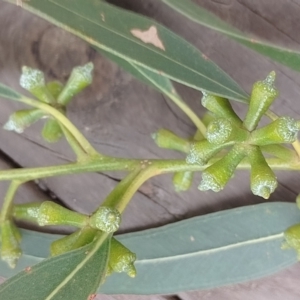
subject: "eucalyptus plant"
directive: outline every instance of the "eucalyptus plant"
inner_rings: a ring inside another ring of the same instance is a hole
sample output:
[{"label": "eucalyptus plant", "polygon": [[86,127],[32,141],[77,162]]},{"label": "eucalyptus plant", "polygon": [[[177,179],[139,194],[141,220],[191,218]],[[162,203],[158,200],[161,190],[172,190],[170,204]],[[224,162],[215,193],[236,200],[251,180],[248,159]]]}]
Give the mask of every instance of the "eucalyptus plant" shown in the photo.
[{"label": "eucalyptus plant", "polygon": [[[66,107],[72,98],[92,82],[93,65],[90,63],[74,68],[65,86],[55,81],[46,83],[42,71],[24,67],[20,79],[20,85],[31,93],[36,99],[26,97],[1,84],[0,94],[9,99],[22,102],[35,107],[31,109],[15,111],[9,118],[3,129],[22,133],[27,127],[41,119],[47,119],[41,134],[46,141],[55,142],[63,135],[78,158],[75,162],[62,166],[53,166],[41,168],[7,171],[1,171],[1,179],[12,181],[5,197],[0,217],[1,235],[1,258],[14,268],[23,251],[20,246],[21,236],[14,220],[33,222],[39,226],[56,225],[74,226],[78,228],[75,232],[52,242],[50,246],[50,252],[53,257],[84,247],[89,247],[88,254],[99,252],[102,258],[101,263],[102,267],[91,290],[88,295],[83,295],[82,300],[90,294],[114,272],[126,272],[131,278],[136,276],[135,262],[136,255],[114,238],[112,234],[118,230],[121,220],[121,216],[133,195],[146,180],[157,175],[171,172],[175,173],[173,180],[175,190],[186,190],[190,187],[193,177],[189,175],[197,171],[202,171],[202,180],[199,185],[199,190],[221,191],[232,177],[237,168],[250,169],[250,184],[252,193],[267,199],[277,186],[277,179],[272,169],[298,168],[298,153],[285,145],[297,142],[297,134],[300,128],[300,122],[289,117],[277,117],[264,127],[257,128],[259,121],[268,110],[278,93],[274,85],[275,73],[271,72],[265,80],[256,82],[252,90],[248,111],[244,120],[240,119],[227,99],[203,91],[202,103],[210,113],[210,120],[205,131],[201,132],[203,138],[184,139],[165,129],[160,130],[152,136],[156,144],[163,148],[180,151],[186,155],[186,160],[139,160],[111,157],[98,152],[66,117]],[[104,171],[122,170],[127,171],[127,175],[104,200],[95,212],[90,215],[86,215],[70,210],[50,201],[17,204],[13,203],[14,196],[19,186],[28,181],[53,176],[83,172]],[[299,251],[299,224],[286,230],[287,245]],[[263,153],[267,153],[273,158],[265,158]],[[55,290],[53,295],[60,294],[61,290]]]},{"label": "eucalyptus plant", "polygon": [[[22,261],[23,242],[22,237],[30,239],[28,232],[20,230],[15,221],[31,222],[41,227],[51,225],[64,225],[76,227],[71,235],[46,237],[50,256],[42,262],[34,261],[27,267],[0,286],[0,298],[22,299],[22,292],[14,288],[21,283],[30,299],[70,299],[93,299],[99,286],[108,282],[113,278],[122,282],[127,279],[112,273],[124,273],[131,277],[155,274],[155,267],[147,265],[151,259],[164,265],[168,271],[173,261],[167,262],[144,249],[144,273],[139,275],[139,256],[127,245],[134,244],[144,238],[151,245],[170,235],[171,231],[184,232],[190,223],[182,223],[137,236],[118,237],[114,235],[121,223],[123,213],[135,193],[143,183],[152,177],[173,172],[173,183],[175,191],[186,191],[191,187],[194,172],[202,172],[202,179],[198,186],[199,192],[209,190],[220,192],[234,175],[236,170],[242,169],[250,171],[250,188],[253,194],[268,199],[278,186],[275,170],[300,170],[300,144],[297,138],[300,122],[288,116],[278,116],[269,109],[278,95],[274,72],[254,83],[250,97],[225,73],[193,47],[156,22],[116,8],[102,1],[76,1],[75,5],[68,0],[59,1],[32,0],[23,6],[87,40],[102,53],[122,66],[136,77],[163,93],[184,111],[197,128],[194,136],[188,139],[180,137],[168,129],[161,128],[151,136],[158,147],[181,152],[184,159],[133,159],[114,157],[99,152],[84,136],[67,117],[67,107],[73,98],[92,83],[93,63],[75,67],[64,85],[57,81],[46,82],[43,71],[23,66],[20,81],[21,87],[31,93],[32,98],[23,95],[0,83],[0,96],[32,107],[14,112],[5,124],[4,129],[21,133],[34,123],[45,120],[41,135],[48,142],[57,142],[64,137],[76,156],[76,161],[64,165],[0,171],[0,179],[11,182],[6,194],[0,215],[1,243],[1,258],[12,268],[18,268],[18,260]],[[102,201],[98,208],[89,215],[76,212],[50,201],[14,204],[15,195],[20,185],[32,180],[61,175],[102,171],[125,171],[126,175]],[[257,206],[233,212],[234,218],[243,218],[244,224],[249,227],[253,217],[270,222],[265,239],[252,235],[253,244],[272,242],[272,246],[277,255],[273,262],[277,268],[296,261],[295,251],[287,251],[280,248],[292,248],[300,253],[300,225],[296,224],[300,212],[280,204],[274,208],[275,213],[284,212],[290,217],[277,219],[266,214]],[[207,114],[202,118],[183,101],[172,85],[170,78],[202,91],[201,103],[207,110]],[[203,242],[201,228],[215,224],[216,228],[225,224],[235,225],[229,212],[221,212],[214,221],[214,216],[192,221],[200,228],[194,234]],[[179,287],[159,286],[155,289],[148,289],[141,284],[135,289],[128,283],[131,291],[143,293],[175,293]],[[231,106],[230,100],[236,100],[249,104],[245,118],[241,119]],[[247,241],[236,241],[231,237],[231,245],[217,246],[218,251],[229,251],[232,256],[236,247],[247,245]],[[200,285],[198,281],[186,282],[182,278],[180,282],[185,289],[212,286],[212,282]],[[128,292],[122,284],[112,284],[114,290]],[[173,49],[175,36],[177,46],[185,55],[181,57]],[[269,124],[259,127],[261,119],[265,115],[269,117]],[[217,252],[202,248],[197,254],[205,255]],[[259,270],[249,268],[248,279]],[[181,2],[163,1],[179,8]],[[182,252],[175,250],[174,256],[180,260]],[[213,261],[206,258],[199,261],[204,265]],[[42,286],[36,295],[35,281]],[[108,28],[105,23],[110,20],[116,20]],[[152,58],[147,60],[141,50],[142,49]],[[215,286],[220,280],[214,273]],[[118,15],[122,15],[122,22],[118,23]],[[57,13],[58,5],[64,13]],[[52,284],[45,284],[50,277]],[[270,265],[270,272],[276,268]],[[237,279],[242,275],[235,273]]]}]

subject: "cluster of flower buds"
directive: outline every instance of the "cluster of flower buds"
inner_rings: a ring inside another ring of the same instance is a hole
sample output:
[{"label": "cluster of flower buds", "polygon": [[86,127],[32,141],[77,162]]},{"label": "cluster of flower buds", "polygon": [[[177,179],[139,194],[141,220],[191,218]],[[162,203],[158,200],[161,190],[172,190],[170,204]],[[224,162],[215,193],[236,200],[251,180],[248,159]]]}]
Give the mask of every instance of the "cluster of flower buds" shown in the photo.
[{"label": "cluster of flower buds", "polygon": [[[136,255],[111,236],[119,227],[121,220],[120,213],[114,208],[105,206],[101,206],[90,216],[75,212],[70,210],[50,201],[37,202],[15,205],[13,208],[13,217],[17,220],[26,220],[38,224],[39,226],[56,225],[61,225],[74,226],[80,229],[71,234],[53,242],[50,249],[51,256],[56,256],[84,246],[94,241],[98,235],[104,232],[110,234],[110,252],[106,274],[107,276],[114,272],[118,273],[123,272],[127,273],[131,277],[135,277],[136,273],[134,263],[136,259]],[[19,245],[20,235],[17,229],[12,221],[5,221],[2,227],[2,242],[1,257],[13,267],[20,256],[21,252]]]},{"label": "cluster of flower buds", "polygon": [[[261,119],[277,96],[278,92],[274,86],[275,76],[275,72],[271,72],[265,80],[256,82],[253,86],[250,98],[249,107],[244,122],[240,119],[233,109],[229,101],[226,99],[203,92],[202,105],[212,114],[213,118],[208,124],[206,134],[206,138],[199,141],[188,141],[180,138],[173,134],[166,134],[167,130],[159,131],[155,134],[154,138],[158,146],[171,149],[178,150],[187,154],[186,161],[189,164],[196,164],[204,166],[210,164],[203,172],[199,189],[203,191],[210,190],[217,192],[223,189],[234,174],[235,170],[242,160],[246,160],[250,163],[251,169],[251,178],[250,182],[252,193],[267,199],[277,186],[276,176],[268,165],[262,152],[266,152],[284,160],[294,159],[295,155],[293,151],[280,144],[286,144],[293,143],[297,138],[297,134],[300,128],[300,122],[290,117],[280,117],[264,127],[258,128],[257,127]],[[212,158],[215,161],[210,165]]]},{"label": "cluster of flower buds", "polygon": [[[59,81],[53,81],[46,84],[45,81],[44,75],[41,71],[24,66],[22,69],[22,74],[20,80],[20,85],[32,94],[40,101],[54,107],[64,114],[66,113],[66,107],[73,97],[89,85],[91,84],[92,80],[93,63],[89,63],[83,66],[79,66],[74,68],[65,86],[63,86]],[[42,130],[42,135],[45,140],[49,142],[56,142],[63,136],[63,132],[58,121],[40,109],[28,109],[17,111],[11,115],[8,121],[4,126],[4,129],[14,131],[21,134],[25,129],[36,122],[41,119],[47,119]]]},{"label": "cluster of flower buds", "polygon": [[112,233],[118,230],[121,220],[121,215],[117,209],[105,206],[102,206],[94,213],[90,216],[73,211],[59,205],[51,201],[45,201],[41,203],[30,203],[15,205],[13,211],[13,215],[16,219],[27,220],[36,223],[40,226],[57,225],[62,225],[73,226],[81,228],[88,226],[94,229],[108,233]]}]

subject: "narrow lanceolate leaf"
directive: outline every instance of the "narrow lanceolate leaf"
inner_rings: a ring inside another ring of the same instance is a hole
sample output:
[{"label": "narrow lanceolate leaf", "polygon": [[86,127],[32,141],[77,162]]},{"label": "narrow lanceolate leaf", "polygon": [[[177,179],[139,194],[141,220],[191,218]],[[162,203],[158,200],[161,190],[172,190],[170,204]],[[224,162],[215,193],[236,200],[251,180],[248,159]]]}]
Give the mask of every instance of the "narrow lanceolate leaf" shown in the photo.
[{"label": "narrow lanceolate leaf", "polygon": [[[105,240],[102,244],[98,240],[86,246],[74,251],[68,252],[62,255],[49,258],[32,267],[27,267],[22,272],[3,283],[0,287],[0,299],[8,299],[21,300],[25,299],[36,300],[53,300],[66,299],[79,300],[88,299],[89,295],[94,294],[103,278],[106,270],[110,243],[110,238]],[[38,248],[40,245],[36,245]]]},{"label": "narrow lanceolate leaf", "polygon": [[[174,80],[197,89],[203,89],[215,94],[242,101],[247,101],[247,94],[230,77],[198,51],[195,47],[153,20],[125,10],[118,8],[103,1],[85,0],[33,0],[23,2],[23,7],[82,38],[94,46],[114,54],[122,58],[133,62],[143,67],[164,75]],[[15,0],[8,0],[14,4]]]},{"label": "narrow lanceolate leaf", "polygon": [[251,38],[247,36],[243,33],[224,22],[210,12],[194,3],[193,1],[189,0],[181,1],[183,0],[161,0],[165,3],[176,10],[192,20],[204,26],[220,32],[225,34],[229,37],[246,46],[272,59],[297,71],[300,71],[300,52],[291,49],[285,48],[275,45],[270,44],[267,42]]},{"label": "narrow lanceolate leaf", "polygon": [[[297,256],[295,250],[282,250],[281,245],[284,240],[283,233],[287,228],[300,221],[300,212],[294,203],[268,203],[234,209],[193,218],[158,228],[122,235],[115,237],[138,256],[135,264],[137,271],[136,279],[132,279],[122,274],[112,274],[98,292],[112,294],[151,294],[170,293],[216,287],[228,284],[232,284],[258,278],[272,274],[297,262]],[[24,254],[15,270],[11,270],[2,261],[0,265],[0,276],[7,277],[35,263],[48,255],[50,243],[60,236],[22,231],[23,237],[22,247]]]},{"label": "narrow lanceolate leaf", "polygon": [[17,92],[5,85],[0,83],[0,97],[7,98],[13,100],[20,101],[20,100],[23,96]]}]

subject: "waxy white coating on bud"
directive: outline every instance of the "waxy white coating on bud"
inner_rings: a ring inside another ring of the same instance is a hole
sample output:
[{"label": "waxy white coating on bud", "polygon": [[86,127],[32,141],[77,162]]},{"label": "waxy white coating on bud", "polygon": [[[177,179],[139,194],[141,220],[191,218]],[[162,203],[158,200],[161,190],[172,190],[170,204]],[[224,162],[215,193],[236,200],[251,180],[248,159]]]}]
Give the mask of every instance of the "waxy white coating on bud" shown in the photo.
[{"label": "waxy white coating on bud", "polygon": [[253,88],[251,94],[249,106],[247,114],[243,123],[245,127],[248,131],[253,131],[257,126],[264,113],[268,110],[270,106],[277,96],[278,92],[274,85],[276,75],[274,71],[269,74],[265,80],[254,83]]},{"label": "waxy white coating on bud", "polygon": [[9,220],[5,220],[1,225],[1,259],[4,261],[8,263],[8,264],[11,268],[15,268],[16,264],[22,253],[20,246],[21,235],[20,234],[18,230],[18,229],[13,222]]},{"label": "waxy white coating on bud", "polygon": [[261,197],[265,199],[267,199],[271,196],[269,195],[274,192],[277,187],[278,184],[276,179],[268,178],[263,178],[263,176],[261,177],[258,176],[257,178],[253,178],[251,181],[251,189],[253,194]]},{"label": "waxy white coating on bud", "polygon": [[90,218],[90,225],[91,227],[99,229],[107,233],[111,233],[117,231],[120,225],[121,219],[121,215],[118,210],[115,209],[110,207],[105,207],[103,206],[98,209]]},{"label": "waxy white coating on bud", "polygon": [[203,173],[202,176],[202,180],[198,187],[199,190],[204,191],[211,190],[215,192],[218,192],[220,191],[225,187],[223,186],[217,182],[216,178],[211,174],[209,173]]},{"label": "waxy white coating on bud", "polygon": [[233,127],[230,121],[223,118],[221,118],[213,121],[208,125],[207,130],[207,139],[210,143],[217,144],[221,144],[227,141],[230,137],[232,133],[233,129]]},{"label": "waxy white coating on bud", "polygon": [[207,168],[202,172],[202,180],[198,188],[203,191],[210,190],[215,191],[213,192],[218,192],[224,188],[227,183],[233,175],[236,168],[241,161],[246,155],[243,145],[235,145],[225,156]]},{"label": "waxy white coating on bud", "polygon": [[267,163],[265,158],[262,153],[260,148],[257,146],[252,146],[248,154],[248,156],[251,166],[251,174],[250,178],[251,186],[251,190],[253,194],[264,198],[265,199],[269,199],[271,192],[272,194],[278,185],[276,177],[274,173]]},{"label": "waxy white coating on bud", "polygon": [[42,72],[39,70],[33,69],[29,67],[23,66],[22,69],[22,74],[20,78],[20,86],[29,91],[30,91],[35,88],[41,86],[45,86],[45,80],[43,72]]},{"label": "waxy white coating on bud", "polygon": [[90,62],[83,66],[78,66],[73,69],[69,78],[65,86],[62,91],[59,95],[57,99],[57,102],[62,105],[66,106],[73,97],[80,92],[85,88],[92,83],[94,65]]},{"label": "waxy white coating on bud", "polygon": [[206,140],[205,140],[197,142],[191,143],[190,148],[190,150],[186,158],[186,162],[189,164],[192,164],[205,165],[209,159],[219,152],[222,149],[228,146],[228,145],[211,144]]},{"label": "waxy white coating on bud", "polygon": [[284,143],[292,143],[296,140],[299,129],[299,123],[294,119],[290,117],[280,117],[271,123],[267,125],[252,132],[249,141],[250,144],[257,145],[264,145]]},{"label": "waxy white coating on bud", "polygon": [[14,131],[18,133],[23,133],[24,130],[28,127],[36,122],[44,116],[45,114],[44,112],[38,109],[31,109],[27,110],[21,110],[17,111],[11,115],[10,116],[8,121],[4,124],[3,128],[6,130],[10,131]]}]

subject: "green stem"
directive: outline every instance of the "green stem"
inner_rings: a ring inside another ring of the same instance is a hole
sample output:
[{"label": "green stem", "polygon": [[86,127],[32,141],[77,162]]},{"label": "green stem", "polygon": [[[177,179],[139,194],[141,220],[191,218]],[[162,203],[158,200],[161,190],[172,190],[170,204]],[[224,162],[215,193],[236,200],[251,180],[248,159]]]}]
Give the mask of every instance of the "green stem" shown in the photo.
[{"label": "green stem", "polygon": [[26,104],[40,109],[50,114],[64,126],[65,126],[81,146],[88,155],[93,156],[97,155],[98,156],[103,156],[97,152],[91,145],[88,141],[78,130],[73,124],[72,122],[56,109],[46,104],[23,96],[17,100],[19,101]]},{"label": "green stem", "polygon": [[206,127],[199,117],[195,114],[193,110],[180,98],[176,95],[171,93],[163,92],[187,115],[197,128],[201,134],[205,137],[206,135]]},{"label": "green stem", "polygon": [[[151,76],[152,72],[150,72],[141,68],[135,64],[128,61],[131,65],[149,81],[161,92],[168,97],[187,115],[191,120],[200,132],[205,136],[206,132],[206,127],[199,117],[195,114],[193,110],[183,101],[172,86],[171,82],[165,86],[159,83],[156,79]],[[172,89],[172,91],[169,90]]]},{"label": "green stem", "polygon": [[108,206],[112,207],[116,209],[121,213],[123,213],[128,204],[135,193],[143,183],[151,177],[155,176],[157,172],[156,168],[148,164],[148,166],[143,169],[140,167],[135,170],[127,175],[115,188],[109,195],[101,206]]},{"label": "green stem", "polygon": [[[116,158],[99,158],[92,161],[46,167],[19,169],[0,171],[0,180],[19,180],[24,182],[41,178],[89,172],[118,171],[132,171],[138,167],[143,161],[139,160]],[[194,172],[203,170],[217,160],[212,160],[207,164],[202,166],[195,164],[196,165],[187,164],[185,160],[147,160],[148,163],[155,167],[157,174],[170,173],[174,172],[189,171]],[[269,158],[267,161],[270,167],[275,170],[300,170],[300,164],[294,164],[275,158]],[[240,163],[237,169],[250,169],[250,164],[246,161]]]},{"label": "green stem", "polygon": [[13,199],[18,188],[23,182],[18,180],[13,180],[10,185],[5,196],[3,204],[1,209],[0,218],[0,222],[2,223],[10,217],[12,211],[12,207]]},{"label": "green stem", "polygon": [[125,209],[133,196],[143,183],[147,181],[150,178],[156,175],[156,170],[154,166],[150,166],[140,172],[132,181],[120,199],[116,207],[121,214]]},{"label": "green stem", "polygon": [[82,147],[70,132],[67,128],[62,125],[60,125],[61,128],[68,143],[77,157],[77,161],[80,162],[86,160],[88,157],[87,153],[86,153]]}]

